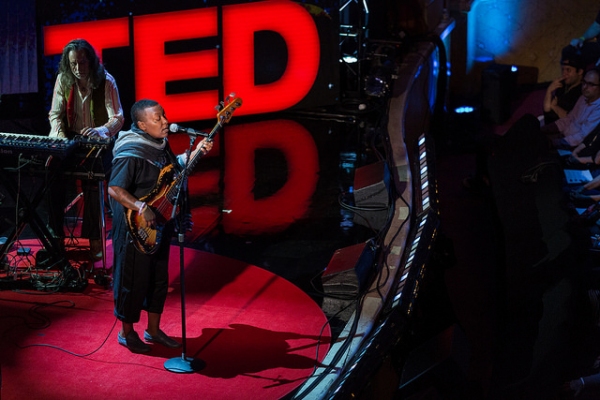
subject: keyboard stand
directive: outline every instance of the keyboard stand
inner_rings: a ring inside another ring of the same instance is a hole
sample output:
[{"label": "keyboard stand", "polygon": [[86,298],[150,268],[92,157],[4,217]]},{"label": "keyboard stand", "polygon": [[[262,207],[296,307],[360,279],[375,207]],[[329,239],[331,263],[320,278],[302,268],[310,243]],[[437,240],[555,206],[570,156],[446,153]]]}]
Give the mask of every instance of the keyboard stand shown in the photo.
[{"label": "keyboard stand", "polygon": [[56,176],[56,168],[51,171],[48,170],[44,182],[32,196],[28,196],[18,184],[15,179],[15,174],[27,173],[28,172],[12,171],[15,168],[4,168],[9,172],[3,171],[0,175],[0,180],[15,203],[18,219],[15,226],[7,237],[6,241],[0,248],[0,255],[4,258],[9,252],[27,225],[29,225],[47,252],[49,257],[46,261],[50,264],[42,268],[49,269],[54,267],[61,269],[70,264],[67,259],[63,244],[59,238],[52,234],[47,225],[38,213],[38,208],[41,202],[44,198]]},{"label": "keyboard stand", "polygon": [[[99,208],[100,211],[98,223],[101,229],[102,255],[102,262],[103,274],[107,275],[107,262],[106,258],[107,240],[106,241],[107,236],[105,210],[105,203],[106,187],[105,182],[106,178],[104,174],[81,174],[67,171],[62,174],[74,179],[98,180]],[[84,192],[80,192],[65,209],[65,215],[81,198],[85,198]],[[94,264],[92,261],[89,273],[93,272]]]},{"label": "keyboard stand", "polygon": [[[93,180],[98,182],[99,205],[100,213],[98,222],[101,229],[102,259],[103,274],[108,276],[106,254],[106,241],[107,233],[106,228],[105,209],[106,181],[108,177],[107,174],[110,170],[112,155],[110,148],[102,147],[92,147],[84,149],[88,153],[84,156],[80,153],[75,152],[74,160],[69,160],[63,172],[63,176],[75,180]],[[93,262],[90,267],[93,269]],[[90,155],[95,154],[95,156]]]}]

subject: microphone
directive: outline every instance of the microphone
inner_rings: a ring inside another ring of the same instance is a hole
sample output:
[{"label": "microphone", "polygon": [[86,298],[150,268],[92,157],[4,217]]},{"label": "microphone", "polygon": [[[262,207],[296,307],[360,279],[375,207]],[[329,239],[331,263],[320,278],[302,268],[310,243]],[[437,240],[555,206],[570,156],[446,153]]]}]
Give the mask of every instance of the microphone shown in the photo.
[{"label": "microphone", "polygon": [[194,137],[201,136],[208,136],[206,133],[194,130],[195,129],[183,127],[174,123],[171,123],[169,127],[169,131],[173,133],[179,133],[179,132],[188,134],[189,135]]}]

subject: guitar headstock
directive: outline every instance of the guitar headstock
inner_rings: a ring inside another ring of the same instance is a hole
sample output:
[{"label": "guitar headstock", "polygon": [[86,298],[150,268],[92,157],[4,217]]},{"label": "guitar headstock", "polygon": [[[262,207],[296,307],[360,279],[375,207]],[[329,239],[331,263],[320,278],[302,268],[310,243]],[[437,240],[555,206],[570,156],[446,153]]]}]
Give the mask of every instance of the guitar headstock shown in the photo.
[{"label": "guitar headstock", "polygon": [[232,116],[235,110],[242,105],[242,98],[236,97],[234,93],[232,93],[223,101],[217,107],[218,112],[217,117],[221,124],[228,123]]}]

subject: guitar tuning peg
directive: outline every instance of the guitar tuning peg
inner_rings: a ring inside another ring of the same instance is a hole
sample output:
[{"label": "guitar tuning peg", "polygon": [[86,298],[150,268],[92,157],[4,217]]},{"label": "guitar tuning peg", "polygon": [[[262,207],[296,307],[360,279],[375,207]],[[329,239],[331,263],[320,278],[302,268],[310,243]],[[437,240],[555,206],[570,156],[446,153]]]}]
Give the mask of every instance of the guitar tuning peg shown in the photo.
[{"label": "guitar tuning peg", "polygon": [[229,95],[230,98],[234,98],[236,94],[235,92],[231,92]]},{"label": "guitar tuning peg", "polygon": [[223,107],[219,104],[214,107],[217,112],[221,111],[221,110]]}]

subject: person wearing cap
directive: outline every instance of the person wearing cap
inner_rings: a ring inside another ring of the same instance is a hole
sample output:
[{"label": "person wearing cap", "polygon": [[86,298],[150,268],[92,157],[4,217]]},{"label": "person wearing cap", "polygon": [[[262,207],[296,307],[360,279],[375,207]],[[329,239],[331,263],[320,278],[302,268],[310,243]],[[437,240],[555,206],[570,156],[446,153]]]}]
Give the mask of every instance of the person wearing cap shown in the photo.
[{"label": "person wearing cap", "polygon": [[581,83],[583,78],[584,70],[584,65],[581,56],[574,51],[565,52],[561,61],[561,76],[551,82],[546,91],[543,106],[543,110],[544,124],[549,124],[559,119],[564,117],[572,110],[582,93]]},{"label": "person wearing cap", "polygon": [[600,10],[596,16],[595,20],[591,23],[583,34],[579,37],[571,40],[569,46],[578,50],[582,56],[585,67],[597,65],[600,57],[600,42],[597,40],[600,35]]}]

